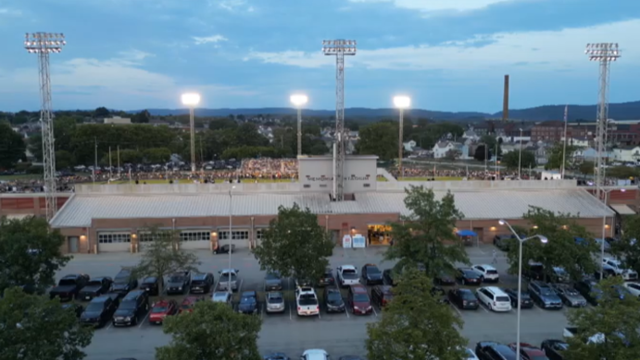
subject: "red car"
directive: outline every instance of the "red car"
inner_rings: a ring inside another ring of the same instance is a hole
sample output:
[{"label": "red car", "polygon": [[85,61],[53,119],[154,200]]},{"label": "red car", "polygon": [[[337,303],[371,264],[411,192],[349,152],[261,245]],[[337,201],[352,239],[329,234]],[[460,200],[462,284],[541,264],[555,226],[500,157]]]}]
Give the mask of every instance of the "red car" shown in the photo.
[{"label": "red car", "polygon": [[189,296],[184,299],[180,305],[179,312],[178,310],[179,313],[188,312],[192,312],[196,302],[202,301],[203,299],[202,297],[190,296]]},{"label": "red car", "polygon": [[154,303],[151,309],[149,317],[149,322],[153,324],[162,324],[165,317],[170,316],[176,314],[177,310],[177,304],[175,300],[161,300],[155,303]]},{"label": "red car", "polygon": [[[520,343],[520,353],[523,360],[549,360],[544,351],[539,348],[527,343]],[[513,343],[508,345],[515,353],[516,348],[516,343]]]},{"label": "red car", "polygon": [[364,315],[369,314],[373,311],[370,298],[368,294],[367,289],[364,285],[359,284],[350,286],[347,299],[348,306],[350,307],[353,314],[360,314]]}]

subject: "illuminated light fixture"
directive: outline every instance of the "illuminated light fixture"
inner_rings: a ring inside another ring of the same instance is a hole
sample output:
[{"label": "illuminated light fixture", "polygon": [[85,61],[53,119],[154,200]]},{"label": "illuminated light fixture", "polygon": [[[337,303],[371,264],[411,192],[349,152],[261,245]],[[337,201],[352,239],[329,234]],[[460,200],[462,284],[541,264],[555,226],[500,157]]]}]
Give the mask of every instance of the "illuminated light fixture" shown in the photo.
[{"label": "illuminated light fixture", "polygon": [[411,105],[411,98],[407,96],[395,96],[393,99],[395,107],[401,109],[406,109],[410,107]]},{"label": "illuminated light fixture", "polygon": [[533,229],[538,229],[538,227],[539,226],[535,225],[534,224]]},{"label": "illuminated light fixture", "polygon": [[199,104],[201,99],[201,98],[200,94],[194,93],[186,93],[181,96],[181,98],[182,104],[186,106],[195,106]]},{"label": "illuminated light fixture", "polygon": [[303,106],[304,105],[308,103],[308,98],[306,95],[300,94],[293,94],[295,95],[291,95],[290,98],[291,103],[297,107]]}]

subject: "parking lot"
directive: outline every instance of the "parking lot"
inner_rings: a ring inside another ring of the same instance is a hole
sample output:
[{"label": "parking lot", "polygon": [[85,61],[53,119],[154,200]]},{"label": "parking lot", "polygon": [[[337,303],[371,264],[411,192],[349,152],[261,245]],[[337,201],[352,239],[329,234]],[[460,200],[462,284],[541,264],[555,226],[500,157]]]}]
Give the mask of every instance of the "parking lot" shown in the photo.
[{"label": "parking lot", "polygon": [[[239,291],[258,290],[261,310],[258,315],[264,320],[258,343],[262,353],[278,351],[286,353],[291,357],[297,357],[307,348],[324,348],[335,357],[349,354],[365,356],[366,323],[375,321],[381,314],[381,310],[375,307],[372,314],[365,316],[357,316],[350,313],[327,314],[322,306],[320,316],[309,318],[297,317],[295,309],[295,303],[287,290],[287,308],[283,314],[266,314],[264,310],[264,274],[251,254],[246,251],[232,254],[232,267],[240,270],[239,275],[241,282]],[[155,348],[167,344],[171,338],[162,332],[162,326],[152,325],[146,319],[138,325],[128,328],[115,328],[111,326],[96,330],[92,344],[86,350],[90,359],[111,360],[121,357],[133,357],[141,360],[154,359]],[[516,310],[505,313],[494,313],[482,307],[474,311],[451,308],[460,313],[464,322],[462,333],[468,340],[471,348],[480,340],[491,340],[506,343],[515,342]],[[538,345],[542,340],[550,338],[561,338],[563,329],[566,325],[565,309],[559,311],[534,309],[522,309],[522,341]],[[128,254],[77,255],[59,275],[85,273],[91,276],[114,276],[122,266],[132,266],[138,263],[139,255]],[[355,265],[359,269],[366,263],[376,263],[381,270],[394,266],[392,262],[381,262],[383,248],[353,249],[344,250],[338,247],[330,259],[332,268],[347,264]],[[217,284],[219,270],[228,267],[228,257],[224,255],[213,255],[208,252],[198,252],[201,261],[200,272],[213,272]],[[471,263],[491,263],[493,247],[468,248]],[[501,281],[497,286],[516,287],[516,277],[506,274],[507,265],[505,259],[501,257],[495,267],[500,271]]]}]

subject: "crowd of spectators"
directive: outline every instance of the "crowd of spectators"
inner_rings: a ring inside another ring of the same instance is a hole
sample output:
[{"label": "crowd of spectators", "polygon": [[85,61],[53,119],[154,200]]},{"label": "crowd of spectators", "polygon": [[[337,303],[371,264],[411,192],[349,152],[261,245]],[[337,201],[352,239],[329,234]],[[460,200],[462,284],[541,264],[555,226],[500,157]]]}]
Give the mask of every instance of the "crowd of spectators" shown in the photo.
[{"label": "crowd of spectators", "polygon": [[[403,178],[424,178],[428,179],[449,178],[461,178],[471,180],[492,180],[498,177],[501,179],[517,178],[517,171],[507,171],[505,170],[496,172],[492,170],[471,170],[461,169],[449,170],[443,169],[423,168],[407,167],[403,169]],[[396,168],[389,171],[394,177],[398,178],[399,174],[398,169]],[[521,174],[523,180],[527,180],[530,178],[527,172]]]},{"label": "crowd of spectators", "polygon": [[239,177],[246,179],[287,179],[296,178],[298,173],[298,165],[296,159],[281,159],[262,158],[258,159],[251,159],[243,160],[239,172]]}]

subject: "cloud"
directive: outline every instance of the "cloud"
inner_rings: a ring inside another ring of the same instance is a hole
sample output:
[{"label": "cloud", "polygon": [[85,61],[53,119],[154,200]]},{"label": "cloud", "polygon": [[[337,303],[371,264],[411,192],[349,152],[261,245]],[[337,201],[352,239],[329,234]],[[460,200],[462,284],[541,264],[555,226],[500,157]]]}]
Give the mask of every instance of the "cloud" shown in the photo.
[{"label": "cloud", "polygon": [[233,12],[244,9],[250,12],[254,11],[254,8],[250,6],[247,6],[247,1],[243,0],[224,0],[220,1],[219,0],[212,2],[217,4],[219,7],[228,11]]},{"label": "cloud", "polygon": [[8,8],[0,8],[0,17],[3,16],[8,16],[17,17],[22,15],[22,13],[20,10]]},{"label": "cloud", "polygon": [[[585,42],[610,42],[612,38],[620,41],[623,52],[621,62],[632,64],[640,59],[640,50],[633,47],[633,34],[640,33],[640,19],[621,22],[586,28],[520,33],[500,33],[489,36],[476,37],[460,42],[449,42],[434,46],[421,45],[374,49],[358,49],[357,56],[349,56],[346,62],[347,66],[375,69],[408,70],[437,70],[476,71],[480,69],[498,69],[518,63],[529,62],[529,70],[587,67],[589,63],[584,54]],[[314,52],[293,51],[289,50],[280,52],[251,52],[244,59],[245,61],[256,60],[266,63],[293,66],[304,68],[316,68],[324,66],[334,66],[335,60],[331,57],[324,56],[320,51]]]},{"label": "cloud", "polygon": [[349,2],[356,3],[392,3],[397,7],[408,9],[426,11],[426,12],[437,11],[445,11],[449,10],[462,11],[476,10],[500,3],[519,1],[527,1],[525,0],[448,0],[444,1],[442,0],[348,0]]},{"label": "cloud", "polygon": [[220,42],[228,41],[228,39],[221,35],[217,34],[212,36],[204,37],[193,37],[193,39],[196,45],[201,45],[211,43],[215,43],[213,44]]}]

